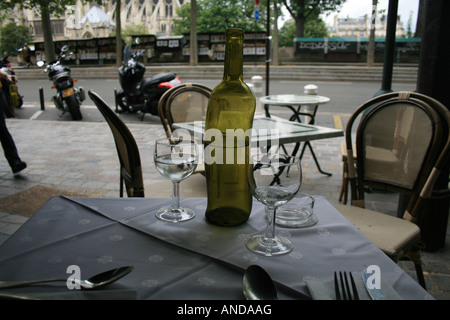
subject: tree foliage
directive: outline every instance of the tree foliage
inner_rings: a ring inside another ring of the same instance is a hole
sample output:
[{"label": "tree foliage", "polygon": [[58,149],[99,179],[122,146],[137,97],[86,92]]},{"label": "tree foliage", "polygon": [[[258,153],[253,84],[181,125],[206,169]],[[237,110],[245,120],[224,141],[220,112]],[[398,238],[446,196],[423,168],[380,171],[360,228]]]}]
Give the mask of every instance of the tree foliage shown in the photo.
[{"label": "tree foliage", "polygon": [[[129,25],[128,27],[124,28],[121,29],[121,38],[124,39],[125,43],[128,45],[130,45],[132,41],[132,36],[142,35],[146,35],[150,33],[146,29],[143,25],[138,25],[132,24],[134,25]],[[116,36],[116,32],[115,30],[111,32],[110,37],[114,37]]]},{"label": "tree foliage", "polygon": [[[255,6],[254,1],[236,0],[197,0],[198,15],[197,28],[197,33],[206,33],[223,32],[228,28],[234,27],[243,29],[246,31],[265,31],[265,19],[264,15],[260,15],[260,19],[255,24],[254,12]],[[177,10],[178,17],[175,21],[174,34],[189,34],[190,28],[190,19],[191,15],[189,2]],[[261,1],[260,7],[265,10],[265,1]]]},{"label": "tree foliage", "polygon": [[[329,36],[325,23],[320,17],[316,16],[310,16],[306,21],[305,25],[304,38],[324,38]],[[291,19],[291,20],[286,21],[280,30],[279,35],[279,45],[281,46],[292,47],[294,44],[294,38],[296,38],[296,30],[295,21]]]},{"label": "tree foliage", "polygon": [[339,10],[346,0],[280,0],[295,21],[296,29],[296,37],[304,37],[306,20],[312,15],[325,13],[334,11]]},{"label": "tree foliage", "polygon": [[55,53],[52,36],[51,29],[50,15],[61,16],[65,11],[67,6],[71,5],[75,5],[77,0],[29,0],[25,1],[21,0],[10,0],[6,1],[0,1],[0,9],[10,9],[19,6],[19,8],[32,9],[36,9],[40,11],[43,31],[44,42],[46,59],[50,61],[55,59]]},{"label": "tree foliage", "polygon": [[29,31],[29,29],[25,26],[18,26],[13,22],[12,22],[5,25],[1,30],[0,54],[3,56],[7,55],[11,55],[15,56],[18,55],[18,49],[21,48],[33,40],[33,38]]}]

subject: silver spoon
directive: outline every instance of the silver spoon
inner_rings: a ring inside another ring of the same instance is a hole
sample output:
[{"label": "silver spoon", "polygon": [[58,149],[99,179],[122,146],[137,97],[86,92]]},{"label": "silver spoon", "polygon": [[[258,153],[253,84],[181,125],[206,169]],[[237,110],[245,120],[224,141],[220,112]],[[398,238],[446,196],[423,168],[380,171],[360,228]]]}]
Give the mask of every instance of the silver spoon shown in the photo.
[{"label": "silver spoon", "polygon": [[262,267],[255,265],[250,265],[246,270],[244,274],[243,281],[243,293],[247,300],[277,300],[277,290],[274,283],[269,275]]},{"label": "silver spoon", "polygon": [[[91,277],[87,280],[79,280],[80,287],[85,290],[90,289],[98,288],[112,283],[118,280],[126,275],[133,270],[133,266],[124,266],[126,267],[121,267],[104,272],[98,274]],[[31,280],[25,281],[0,281],[0,289],[14,288],[27,286],[37,284],[53,282],[65,282],[69,279],[65,278],[58,279]]]}]

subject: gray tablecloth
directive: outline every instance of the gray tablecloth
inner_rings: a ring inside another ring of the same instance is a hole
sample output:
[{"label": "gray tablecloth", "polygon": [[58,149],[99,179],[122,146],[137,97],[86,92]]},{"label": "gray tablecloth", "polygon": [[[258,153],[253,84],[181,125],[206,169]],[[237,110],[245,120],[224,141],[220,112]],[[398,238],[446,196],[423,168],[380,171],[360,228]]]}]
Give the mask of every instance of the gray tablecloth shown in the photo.
[{"label": "gray tablecloth", "polygon": [[[104,298],[120,296],[121,291],[127,298],[132,290],[138,299],[243,299],[242,288],[242,278],[245,268],[254,263],[264,267],[276,282],[280,299],[311,299],[311,293],[306,284],[307,280],[331,281],[335,270],[358,271],[369,265],[380,265],[382,276],[399,294],[404,299],[427,299],[432,297],[363,235],[324,198],[317,198],[315,209],[319,222],[312,227],[301,229],[276,228],[277,233],[289,238],[294,243],[294,250],[288,256],[268,257],[253,254],[244,245],[246,237],[265,229],[264,207],[255,200],[249,221],[241,226],[230,228],[217,227],[206,222],[204,216],[207,200],[202,198],[182,199],[182,205],[195,209],[197,216],[190,221],[174,224],[160,221],[155,218],[155,210],[170,203],[169,199],[123,198],[76,198],[54,197],[0,247],[0,280],[19,280],[62,277],[68,277],[67,266],[74,265],[80,266],[82,278],[87,278],[99,272],[123,265],[134,265],[134,271],[116,283],[104,289]],[[11,292],[47,294],[67,295],[68,289],[61,283],[31,288],[10,290]],[[90,298],[86,292],[83,297]]]}]

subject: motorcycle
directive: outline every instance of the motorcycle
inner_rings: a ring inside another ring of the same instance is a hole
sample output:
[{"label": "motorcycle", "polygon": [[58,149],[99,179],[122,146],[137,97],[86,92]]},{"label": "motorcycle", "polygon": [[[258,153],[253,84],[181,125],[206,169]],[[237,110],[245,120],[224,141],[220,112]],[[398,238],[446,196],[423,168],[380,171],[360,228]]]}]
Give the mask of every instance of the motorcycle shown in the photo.
[{"label": "motorcycle", "polygon": [[[175,73],[162,73],[150,78],[144,78],[145,70],[145,65],[138,61],[144,54],[145,50],[132,50],[130,46],[125,46],[124,51],[123,65],[119,68],[119,81],[122,89],[115,93],[116,109],[117,113],[125,112],[134,113],[138,111],[144,113],[149,113],[153,115],[158,115],[158,102],[162,95],[169,89],[182,83],[180,79]],[[138,38],[135,45],[139,44]]]},{"label": "motorcycle", "polygon": [[[6,117],[10,118],[15,116],[15,108],[21,108],[23,104],[23,97],[19,94],[17,85],[13,82],[9,82],[9,81],[5,79],[1,79],[0,85],[3,89],[4,94],[8,104],[5,108],[4,112]],[[10,75],[14,77],[15,76],[15,72],[11,66],[9,59],[9,54],[0,60],[0,68],[5,72]]]},{"label": "motorcycle", "polygon": [[[46,67],[44,71],[48,73],[49,80],[53,82],[52,88],[56,89],[56,95],[51,98],[57,109],[62,111],[61,116],[68,112],[69,112],[73,120],[82,120],[82,114],[80,108],[81,103],[85,100],[85,93],[82,87],[78,89],[73,85],[78,80],[72,78],[70,68],[67,66],[62,65],[62,61],[72,54],[69,50],[69,45],[64,45],[61,49],[58,59],[49,63]],[[39,61],[37,66],[43,66],[45,62]]]}]

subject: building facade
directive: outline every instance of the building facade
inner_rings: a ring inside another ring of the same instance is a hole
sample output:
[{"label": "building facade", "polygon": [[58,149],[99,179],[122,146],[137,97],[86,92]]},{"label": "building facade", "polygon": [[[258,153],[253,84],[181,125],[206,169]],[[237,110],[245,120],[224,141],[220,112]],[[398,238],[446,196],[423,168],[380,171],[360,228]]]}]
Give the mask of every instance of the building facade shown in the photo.
[{"label": "building facade", "polygon": [[[83,39],[107,37],[115,30],[115,15],[117,0],[111,0],[105,1],[104,5],[100,6],[94,1],[84,5],[81,0],[77,0],[77,4],[66,8],[64,15],[59,17],[53,16],[51,18],[52,29],[54,40]],[[148,34],[152,34],[158,36],[167,36],[172,34],[177,9],[191,0],[121,0],[121,28],[125,29],[130,26],[142,26]],[[6,22],[16,22],[16,24],[28,26],[36,41],[43,41],[42,26],[40,14],[39,10],[22,9],[16,8]]]},{"label": "building facade", "polygon": [[[333,21],[333,26],[328,26],[328,30],[330,37],[353,38],[368,38],[370,34],[371,24],[371,18],[367,15],[357,18],[341,18],[335,15]],[[386,34],[387,26],[387,15],[381,15],[377,17],[375,24],[375,38],[385,38]],[[397,21],[396,38],[403,38],[405,34],[404,26],[402,21],[400,20],[400,16],[398,16]]]}]

